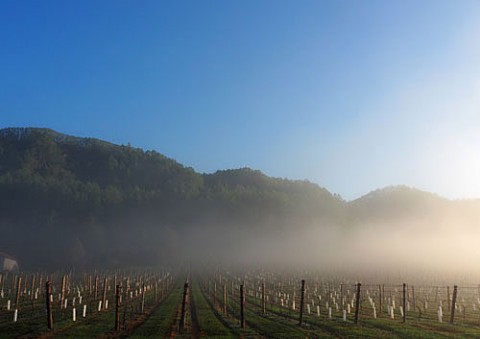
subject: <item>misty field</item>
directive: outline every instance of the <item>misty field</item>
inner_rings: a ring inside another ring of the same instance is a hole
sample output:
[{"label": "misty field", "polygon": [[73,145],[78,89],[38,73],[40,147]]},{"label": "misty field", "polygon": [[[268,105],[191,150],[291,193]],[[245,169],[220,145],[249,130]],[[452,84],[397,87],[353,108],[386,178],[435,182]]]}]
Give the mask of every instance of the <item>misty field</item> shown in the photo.
[{"label": "misty field", "polygon": [[138,269],[126,271],[60,272],[52,273],[1,273],[0,338],[174,338],[199,338],[203,337],[226,338],[333,338],[413,338],[480,337],[480,286],[459,286],[397,283],[387,279],[373,283],[359,283],[340,276],[329,276],[311,271],[287,272],[282,273],[264,270],[238,270],[206,267],[198,271],[183,269]]}]

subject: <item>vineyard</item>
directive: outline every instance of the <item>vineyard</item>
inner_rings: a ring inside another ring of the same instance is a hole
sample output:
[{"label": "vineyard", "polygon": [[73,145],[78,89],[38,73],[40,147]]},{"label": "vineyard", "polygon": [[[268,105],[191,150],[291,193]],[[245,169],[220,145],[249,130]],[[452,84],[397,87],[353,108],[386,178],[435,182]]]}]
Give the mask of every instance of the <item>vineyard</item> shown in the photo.
[{"label": "vineyard", "polygon": [[209,338],[336,338],[463,338],[480,337],[480,286],[451,286],[415,285],[402,282],[397,284],[379,282],[375,284],[365,283],[310,272],[278,273],[261,270],[240,271],[206,267],[200,271],[167,268],[117,271],[36,273],[22,272],[0,274],[0,338]]}]

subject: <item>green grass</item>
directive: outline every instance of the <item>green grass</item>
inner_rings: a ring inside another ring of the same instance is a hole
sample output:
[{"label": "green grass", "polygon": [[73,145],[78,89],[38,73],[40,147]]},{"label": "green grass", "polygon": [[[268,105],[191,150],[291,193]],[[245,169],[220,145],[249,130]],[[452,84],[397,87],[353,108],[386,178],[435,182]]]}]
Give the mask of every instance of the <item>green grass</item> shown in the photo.
[{"label": "green grass", "polygon": [[194,306],[194,310],[192,316],[198,319],[198,324],[200,332],[202,337],[221,338],[236,338],[239,336],[233,332],[222,323],[216,315],[215,311],[213,309],[207,301],[201,291],[198,283],[194,282],[192,285],[191,294],[192,292],[192,302]]},{"label": "green grass", "polygon": [[[243,330],[247,336],[252,336],[252,332],[257,334],[257,336],[264,336],[270,338],[286,339],[289,338],[329,338],[325,335],[318,335],[307,329],[297,326],[295,321],[279,316],[271,314],[262,315],[258,309],[256,309],[247,303],[247,306],[245,312],[245,317],[247,329]],[[230,297],[227,302],[228,304],[228,313],[238,319],[240,312],[239,303],[236,297],[233,301]]]},{"label": "green grass", "polygon": [[113,331],[114,327],[114,312],[109,311],[107,312],[102,312],[94,316],[88,317],[83,321],[80,322],[69,328],[62,330],[52,337],[57,338],[94,338],[106,333]]},{"label": "green grass", "polygon": [[[61,326],[55,324],[55,314],[54,317],[54,331],[51,335],[52,338],[90,338],[101,337],[107,334],[114,334],[115,316],[115,309],[114,305],[110,304],[108,310],[104,310],[99,312],[96,310],[97,302],[90,302],[88,305],[86,318],[81,318],[82,308],[77,306],[77,319],[76,323],[71,320]],[[141,296],[140,295],[132,299],[129,299],[126,305],[126,319],[130,320],[140,316],[141,300]],[[154,305],[154,296],[152,291],[146,293],[145,301],[146,309]],[[120,309],[120,319],[122,323],[125,310],[125,304],[123,304]],[[71,317],[71,308],[69,311]]]},{"label": "green grass", "polygon": [[[47,317],[44,308],[44,304],[43,300],[36,300],[32,308],[31,306],[25,306],[20,309],[18,315],[18,320],[15,324],[13,321],[13,310],[8,311],[4,310],[1,311],[0,320],[0,338],[16,338],[37,336],[48,331],[47,324]],[[54,330],[64,328],[78,324],[84,321],[81,317],[81,306],[77,306],[77,323],[73,322],[72,317],[72,309],[70,305],[66,310],[60,309],[57,303],[54,303],[53,314],[54,326]]]},{"label": "green grass", "polygon": [[[358,324],[354,324],[350,316],[349,320],[345,322],[340,318],[326,319],[326,316],[319,317],[313,313],[310,315],[305,315],[306,328],[310,328],[310,334],[315,337],[322,337],[326,335],[329,337],[346,338],[416,338],[425,339],[448,338],[480,338],[480,328],[466,325],[453,325],[446,323],[440,323],[429,320],[418,320],[414,318],[407,318],[407,323],[402,323],[400,319],[394,320],[383,318],[379,318],[375,319],[371,318],[361,319]],[[267,304],[267,313],[287,319],[292,319],[292,326],[296,326],[293,323],[299,316],[299,312],[291,312],[290,317],[286,310],[275,305]],[[248,297],[248,303],[252,309],[260,309],[260,300]]]},{"label": "green grass", "polygon": [[[373,319],[368,305],[362,309],[358,325],[353,323],[353,314],[348,315],[347,321],[343,321],[339,311],[334,311],[333,318],[328,320],[324,307],[319,318],[315,312],[304,315],[304,326],[298,326],[299,310],[290,312],[286,309],[268,302],[266,315],[261,312],[260,299],[247,295],[246,329],[239,329],[239,297],[228,296],[228,315],[213,307],[213,302],[201,287],[197,280],[193,279],[191,287],[191,313],[193,325],[200,332],[194,331],[194,335],[198,334],[203,338],[257,338],[261,337],[276,338],[392,338],[396,339],[411,338],[427,339],[446,338],[480,338],[480,320],[471,317],[466,319],[459,314],[455,319],[458,323],[449,325],[446,315],[442,324],[436,320],[434,309],[422,313],[422,317],[415,311],[408,312],[406,324],[399,318],[393,319],[387,318],[385,313],[379,313],[379,318]],[[0,310],[0,338],[32,338],[47,334],[53,338],[89,338],[113,336],[114,318],[114,308],[111,301],[108,311],[97,312],[95,303],[85,297],[88,307],[87,319],[81,317],[81,306],[77,305],[77,322],[73,322],[71,305],[65,310],[60,310],[58,303],[54,303],[54,331],[50,333],[47,329],[43,297],[36,300],[33,306],[27,298],[21,304],[17,323],[13,323],[13,310],[7,312],[4,308]],[[154,311],[147,317],[140,317],[140,309],[141,297],[129,300],[126,317],[130,338],[167,338],[177,318],[178,308],[182,299],[183,285],[179,280],[164,296],[162,301],[154,307],[153,293],[146,293],[146,308]],[[217,288],[217,303],[222,307],[223,293],[222,288]],[[189,333],[183,336],[178,335],[177,339],[191,335]],[[122,305],[122,321],[124,309]],[[139,326],[133,329],[134,324]]]},{"label": "green grass", "polygon": [[180,283],[176,283],[172,291],[156,310],[150,315],[146,321],[135,330],[129,338],[161,338],[168,337],[172,323],[175,319],[179,303],[182,296],[182,287]]},{"label": "green grass", "polygon": [[[480,338],[480,328],[477,322],[467,322],[459,315],[455,318],[459,323],[451,325],[447,322],[439,323],[436,318],[434,310],[428,313],[422,311],[422,318],[418,319],[418,312],[408,312],[406,323],[402,323],[402,318],[391,319],[384,317],[373,319],[368,311],[362,308],[358,324],[353,323],[353,314],[349,314],[346,322],[342,319],[341,312],[335,311],[332,315],[332,319],[328,319],[324,309],[320,317],[314,312],[308,316],[305,308],[304,321],[304,326],[298,327],[299,311],[290,311],[277,305],[267,302],[267,313],[263,314],[260,307],[261,301],[259,297],[253,297],[248,293],[246,317],[247,326],[259,334],[271,338],[380,338],[422,338],[426,339],[445,338]],[[229,310],[237,320],[239,316],[239,296],[229,297]],[[255,286],[254,283],[246,282],[247,286]],[[217,293],[217,300],[222,298]],[[238,287],[236,293],[238,294]]]}]

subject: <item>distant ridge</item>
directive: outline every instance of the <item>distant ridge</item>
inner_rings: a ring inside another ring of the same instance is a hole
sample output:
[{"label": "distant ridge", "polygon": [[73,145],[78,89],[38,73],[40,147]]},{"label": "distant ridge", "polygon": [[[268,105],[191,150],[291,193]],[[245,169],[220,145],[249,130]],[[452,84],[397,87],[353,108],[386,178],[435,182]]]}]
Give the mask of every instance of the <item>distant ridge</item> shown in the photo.
[{"label": "distant ridge", "polygon": [[[6,128],[0,129],[0,138],[4,137],[16,138],[17,140],[34,135],[46,135],[56,142],[61,143],[71,143],[85,146],[95,144],[100,144],[113,147],[120,147],[122,146],[96,138],[88,137],[78,137],[61,133],[49,128],[27,127],[8,127]],[[424,194],[424,196],[433,196],[439,199],[450,200],[436,194],[421,190],[414,187],[403,185],[394,185],[374,190],[354,200],[350,201],[350,204],[364,200],[379,199],[393,195],[399,195],[411,194],[413,195]],[[270,178],[261,172],[261,171],[248,168],[240,168],[238,169],[227,169],[219,170],[215,173],[211,174],[207,174],[207,176],[215,175],[220,177],[224,174],[230,174],[248,171],[255,176],[262,177],[265,179]],[[302,182],[309,182],[304,180],[291,180],[289,181]],[[140,150],[140,148],[131,147]],[[334,194],[339,197],[341,195]],[[473,199],[465,199],[469,200]]]},{"label": "distant ridge", "polygon": [[[81,146],[98,145],[102,145],[106,147],[116,148],[127,147],[96,138],[88,137],[78,137],[61,133],[49,128],[27,127],[7,127],[0,130],[0,140],[3,138],[12,138],[18,141],[29,137],[46,136],[57,143],[62,144],[73,144]],[[404,185],[393,185],[382,188],[375,189],[364,195],[347,203],[354,205],[364,203],[367,201],[374,201],[386,199],[390,197],[402,197],[406,199],[415,197],[418,198],[445,200],[451,200],[436,194],[413,187]],[[222,169],[210,174],[203,174],[206,180],[219,182],[223,177],[230,178],[226,181],[237,180],[252,180],[265,183],[273,179],[288,182],[294,182],[299,184],[316,186],[320,189],[341,199],[341,195],[330,193],[327,189],[306,180],[295,180],[275,178],[269,177],[260,171],[245,167],[236,169]],[[144,152],[141,148],[131,147],[129,144],[129,148]],[[480,200],[480,199],[463,199],[466,201],[473,201]],[[163,155],[154,151],[153,152],[162,157],[169,158]]]},{"label": "distant ridge", "polygon": [[386,198],[390,196],[396,196],[400,195],[406,197],[421,197],[419,196],[442,200],[449,200],[434,193],[432,193],[409,186],[403,185],[396,185],[394,186],[389,186],[382,188],[374,190],[352,201],[352,203],[364,200],[370,200],[381,199]]}]

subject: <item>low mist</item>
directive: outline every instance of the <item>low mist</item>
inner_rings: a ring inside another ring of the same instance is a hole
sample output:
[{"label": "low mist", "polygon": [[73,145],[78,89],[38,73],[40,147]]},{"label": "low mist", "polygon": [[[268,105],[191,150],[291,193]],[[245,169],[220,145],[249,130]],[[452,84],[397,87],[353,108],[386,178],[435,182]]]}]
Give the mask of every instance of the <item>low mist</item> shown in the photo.
[{"label": "low mist", "polygon": [[459,211],[441,211],[437,210],[422,218],[403,217],[398,220],[365,221],[344,225],[319,222],[313,222],[309,224],[278,224],[265,227],[248,227],[244,225],[210,225],[206,227],[190,230],[183,236],[182,245],[186,259],[194,263],[202,263],[235,265],[282,269],[314,269],[319,271],[345,273],[367,279],[370,274],[409,277],[448,277],[454,279],[475,279],[479,277],[477,268],[480,261],[480,249],[478,245],[480,231],[476,225],[478,217],[475,213],[459,213]]}]

